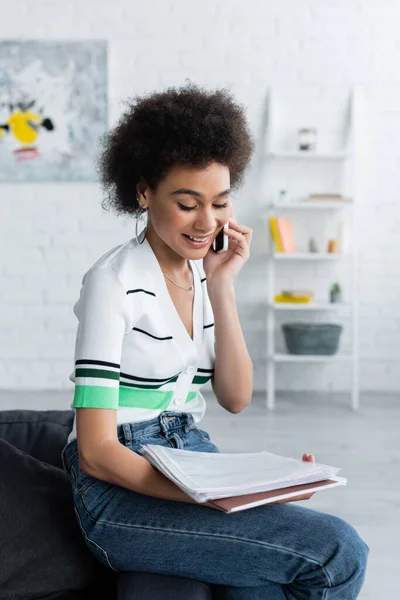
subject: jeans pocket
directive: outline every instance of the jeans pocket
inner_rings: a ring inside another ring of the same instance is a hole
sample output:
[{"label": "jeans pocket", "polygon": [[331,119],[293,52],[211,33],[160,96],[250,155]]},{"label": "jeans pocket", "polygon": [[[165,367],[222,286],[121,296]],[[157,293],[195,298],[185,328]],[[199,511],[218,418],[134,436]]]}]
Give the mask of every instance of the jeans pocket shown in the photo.
[{"label": "jeans pocket", "polygon": [[96,480],[81,469],[77,456],[71,463],[69,469],[71,476],[74,488],[80,495],[88,488],[95,483]]},{"label": "jeans pocket", "polygon": [[94,477],[90,475],[81,469],[78,460],[71,465],[71,474],[73,482],[73,486],[75,490],[86,503],[88,494],[93,487],[94,495],[102,493],[108,488],[113,486],[112,484]]},{"label": "jeans pocket", "polygon": [[193,423],[189,429],[189,431],[194,433],[198,435],[198,436],[202,441],[209,442],[211,441],[210,434],[209,436],[208,432],[199,428],[195,425]]},{"label": "jeans pocket", "polygon": [[141,456],[143,455],[142,450],[143,446],[148,445],[154,445],[171,446],[171,445],[164,435],[159,432],[156,432],[153,428],[145,429],[139,433],[133,436],[129,441],[122,440],[123,445]]},{"label": "jeans pocket", "polygon": [[84,472],[85,471],[80,470],[80,472],[76,480],[75,485],[76,489],[82,497],[92,486],[96,484],[99,480],[91,476]]}]

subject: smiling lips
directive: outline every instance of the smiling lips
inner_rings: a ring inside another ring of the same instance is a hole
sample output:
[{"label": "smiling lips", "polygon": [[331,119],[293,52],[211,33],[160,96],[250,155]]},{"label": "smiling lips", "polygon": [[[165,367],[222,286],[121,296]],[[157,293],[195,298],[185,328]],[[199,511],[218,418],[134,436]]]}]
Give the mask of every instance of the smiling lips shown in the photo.
[{"label": "smiling lips", "polygon": [[203,237],[193,237],[186,234],[182,234],[188,244],[193,248],[201,248],[205,247],[208,243],[211,236]]},{"label": "smiling lips", "polygon": [[[210,236],[204,237],[195,237],[187,235],[188,238],[196,242],[203,242],[208,241],[208,240]],[[184,235],[186,235],[185,233]]]}]

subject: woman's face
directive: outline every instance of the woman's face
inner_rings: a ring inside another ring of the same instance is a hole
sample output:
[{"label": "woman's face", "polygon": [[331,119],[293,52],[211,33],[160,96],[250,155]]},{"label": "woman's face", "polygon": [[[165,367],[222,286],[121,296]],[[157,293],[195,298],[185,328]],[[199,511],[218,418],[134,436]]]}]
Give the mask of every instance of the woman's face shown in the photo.
[{"label": "woman's face", "polygon": [[216,235],[228,220],[231,214],[230,191],[230,175],[228,167],[217,163],[211,163],[207,168],[201,169],[183,166],[174,166],[153,192],[148,187],[138,190],[139,199],[144,207],[148,208],[149,220],[147,238],[158,245],[162,242],[181,257],[194,260],[203,258],[207,253]]}]

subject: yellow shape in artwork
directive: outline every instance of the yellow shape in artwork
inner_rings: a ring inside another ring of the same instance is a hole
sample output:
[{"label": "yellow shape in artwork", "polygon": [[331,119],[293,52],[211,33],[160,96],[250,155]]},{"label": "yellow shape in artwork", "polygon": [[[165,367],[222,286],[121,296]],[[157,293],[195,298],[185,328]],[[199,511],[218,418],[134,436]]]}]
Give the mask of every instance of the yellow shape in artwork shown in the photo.
[{"label": "yellow shape in artwork", "polygon": [[31,144],[36,140],[38,133],[38,128],[41,123],[41,118],[39,114],[31,111],[22,112],[21,110],[16,110],[10,117],[7,122],[11,131],[18,141],[25,144]]}]

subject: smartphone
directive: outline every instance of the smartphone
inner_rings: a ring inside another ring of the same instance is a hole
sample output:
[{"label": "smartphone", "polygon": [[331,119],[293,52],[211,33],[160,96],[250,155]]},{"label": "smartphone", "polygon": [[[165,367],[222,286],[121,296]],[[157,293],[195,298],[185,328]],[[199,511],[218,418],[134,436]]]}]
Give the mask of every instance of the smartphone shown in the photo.
[{"label": "smartphone", "polygon": [[219,232],[215,238],[212,245],[214,251],[217,253],[225,252],[228,248],[229,238],[224,234],[224,230],[228,228],[228,223],[226,223],[222,229]]}]

